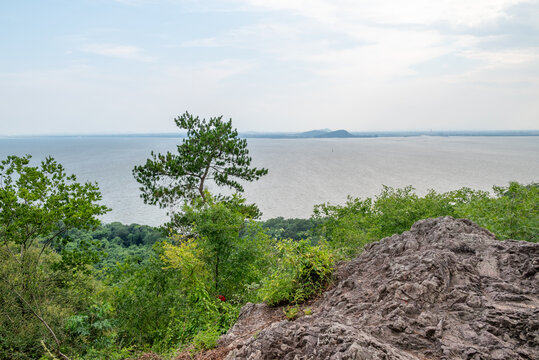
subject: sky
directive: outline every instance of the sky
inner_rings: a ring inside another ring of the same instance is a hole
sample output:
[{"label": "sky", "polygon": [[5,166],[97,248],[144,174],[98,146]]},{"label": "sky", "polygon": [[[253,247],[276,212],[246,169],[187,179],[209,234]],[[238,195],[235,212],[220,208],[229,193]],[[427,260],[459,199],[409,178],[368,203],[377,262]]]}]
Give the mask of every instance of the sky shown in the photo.
[{"label": "sky", "polygon": [[539,0],[375,0],[52,0],[0,0],[0,135],[148,133],[175,132],[173,119],[186,111],[204,117],[224,115],[241,131],[302,131],[325,128],[355,131],[418,130],[516,130],[539,129]]}]

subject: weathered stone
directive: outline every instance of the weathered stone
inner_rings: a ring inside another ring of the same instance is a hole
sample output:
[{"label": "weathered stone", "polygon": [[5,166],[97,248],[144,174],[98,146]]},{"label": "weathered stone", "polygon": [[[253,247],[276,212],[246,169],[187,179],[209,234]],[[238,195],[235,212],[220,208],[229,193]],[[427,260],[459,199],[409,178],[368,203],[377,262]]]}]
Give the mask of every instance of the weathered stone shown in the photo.
[{"label": "weathered stone", "polygon": [[361,256],[339,267],[336,272],[335,285],[311,305],[313,315],[301,317],[293,322],[282,319],[282,310],[260,305],[248,304],[243,308],[237,323],[220,341],[221,349],[228,349],[227,359],[416,359],[539,359],[539,287],[537,275],[539,268],[539,244],[514,241],[498,241],[493,234],[468,220],[445,217],[419,221],[407,232],[389,237],[367,246]]}]

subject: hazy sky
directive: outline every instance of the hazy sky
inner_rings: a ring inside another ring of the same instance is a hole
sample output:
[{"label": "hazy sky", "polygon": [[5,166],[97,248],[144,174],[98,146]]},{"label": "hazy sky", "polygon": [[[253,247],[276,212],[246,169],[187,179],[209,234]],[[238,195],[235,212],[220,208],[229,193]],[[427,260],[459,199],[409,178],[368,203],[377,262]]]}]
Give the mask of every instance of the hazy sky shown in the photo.
[{"label": "hazy sky", "polygon": [[539,1],[511,0],[230,0],[208,1],[186,0],[0,0],[0,134],[171,132],[175,130],[172,119],[186,110],[202,116],[225,115],[241,131],[300,131],[320,128],[347,129],[352,131],[399,130],[539,129]]}]

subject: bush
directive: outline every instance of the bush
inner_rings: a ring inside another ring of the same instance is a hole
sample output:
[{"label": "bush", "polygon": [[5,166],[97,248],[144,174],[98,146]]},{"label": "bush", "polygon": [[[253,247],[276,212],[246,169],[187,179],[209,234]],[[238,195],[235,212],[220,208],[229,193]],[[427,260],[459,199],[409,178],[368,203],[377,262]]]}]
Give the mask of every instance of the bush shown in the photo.
[{"label": "bush", "polygon": [[286,219],[282,217],[277,217],[275,218],[269,219],[260,223],[265,232],[271,237],[277,239],[287,239],[300,240],[309,236],[311,230],[318,224],[312,219],[290,218]]},{"label": "bush", "polygon": [[459,217],[466,217],[493,232],[501,239],[514,239],[535,242],[539,242],[539,188],[538,184],[523,185],[516,182],[511,182],[508,187],[493,186],[495,197],[489,197],[487,196],[476,198],[469,202],[461,204],[458,208],[458,213]]},{"label": "bush", "polygon": [[[92,295],[99,292],[100,284],[94,281],[87,273],[56,270],[55,266],[61,259],[59,255],[50,249],[46,249],[41,255],[40,265],[32,276],[31,282],[27,280],[24,287],[19,285],[23,281],[28,278],[28,265],[35,264],[42,250],[34,246],[26,251],[26,261],[23,266],[11,255],[10,251],[14,251],[14,247],[9,248],[5,247],[0,248],[0,359],[37,359],[45,353],[42,343],[53,353],[58,356],[54,340],[41,321],[32,312],[29,306],[20,299],[29,298],[36,302],[42,308],[40,315],[54,330],[63,347],[60,351],[70,354],[73,347],[73,339],[63,329],[66,319],[87,308]],[[12,284],[20,286],[15,288]]]},{"label": "bush", "polygon": [[289,303],[301,303],[318,294],[330,283],[334,264],[334,255],[328,247],[326,243],[322,242],[317,245],[311,245],[310,240],[302,240],[296,242],[292,240],[283,240],[276,245],[279,252],[279,256],[275,272],[263,281],[263,285],[260,291],[263,300],[270,305],[277,305]]},{"label": "bush", "polygon": [[315,206],[313,216],[313,220],[318,224],[313,231],[314,237],[318,239],[326,239],[337,259],[344,259],[354,257],[366,243],[374,241],[378,239],[379,228],[375,221],[372,199],[368,198],[364,200],[357,198],[349,197],[345,205],[337,205],[323,204]]},{"label": "bush", "polygon": [[221,300],[216,296],[212,294],[213,286],[211,271],[203,261],[203,255],[204,249],[193,239],[177,238],[183,240],[173,244],[165,243],[162,258],[167,267],[176,272],[179,276],[180,280],[177,285],[180,294],[175,301],[183,304],[168,315],[171,320],[167,327],[165,334],[161,343],[169,347],[177,346],[181,347],[189,343],[194,344],[196,350],[210,348],[213,342],[212,338],[217,339],[220,334],[225,333],[236,320],[239,308],[230,302]]},{"label": "bush", "polygon": [[365,244],[398,233],[406,232],[418,220],[443,216],[452,216],[458,218],[467,218],[492,231],[500,239],[515,239],[535,242],[539,241],[539,184],[523,185],[512,181],[507,187],[493,186],[494,196],[485,191],[481,191],[464,188],[440,194],[431,189],[425,196],[418,196],[411,186],[398,189],[385,186],[380,194],[372,199],[349,198],[344,205],[321,204],[315,207],[312,220],[319,225],[313,230],[314,238],[326,239],[337,258],[350,258],[359,253]]},{"label": "bush", "polygon": [[213,327],[209,327],[209,328],[203,331],[198,332],[194,337],[192,341],[193,346],[195,351],[199,351],[204,350],[211,349],[217,346],[217,342],[219,337],[221,333],[218,328]]},{"label": "bush", "polygon": [[109,303],[93,303],[86,312],[74,315],[66,319],[65,324],[65,330],[70,337],[72,342],[80,346],[80,353],[104,350],[113,347],[115,343],[117,335],[115,322],[112,318],[114,309]]}]

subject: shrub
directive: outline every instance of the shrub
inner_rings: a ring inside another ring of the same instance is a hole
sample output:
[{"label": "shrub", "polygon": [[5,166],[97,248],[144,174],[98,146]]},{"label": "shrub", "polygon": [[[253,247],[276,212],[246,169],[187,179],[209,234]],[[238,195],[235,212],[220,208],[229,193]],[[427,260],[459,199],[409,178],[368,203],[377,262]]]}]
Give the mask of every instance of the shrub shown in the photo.
[{"label": "shrub", "polygon": [[279,256],[275,272],[263,281],[263,285],[260,291],[263,300],[270,305],[276,305],[288,303],[301,303],[318,294],[330,283],[333,270],[334,260],[334,255],[328,247],[326,243],[322,242],[317,245],[313,245],[307,240],[296,241],[290,240],[283,240],[276,245],[279,252]]},{"label": "shrub", "polygon": [[511,182],[508,187],[493,186],[495,197],[491,197],[485,196],[472,199],[470,202],[459,204],[458,211],[458,216],[468,218],[476,222],[481,226],[485,227],[494,233],[501,239],[514,239],[535,242],[539,242],[539,188],[538,184],[523,185],[516,182]]},{"label": "shrub", "polygon": [[214,327],[210,327],[205,330],[198,332],[194,337],[192,342],[195,351],[199,351],[213,348],[217,346],[217,342],[219,337],[221,333],[218,328]]},{"label": "shrub", "polygon": [[374,241],[378,239],[379,227],[375,221],[375,217],[372,198],[363,199],[349,197],[345,205],[332,205],[328,203],[315,206],[312,221],[318,224],[312,231],[315,238],[328,240],[327,241],[333,252],[338,259],[344,259],[351,258],[358,254],[363,246],[367,243]]}]

